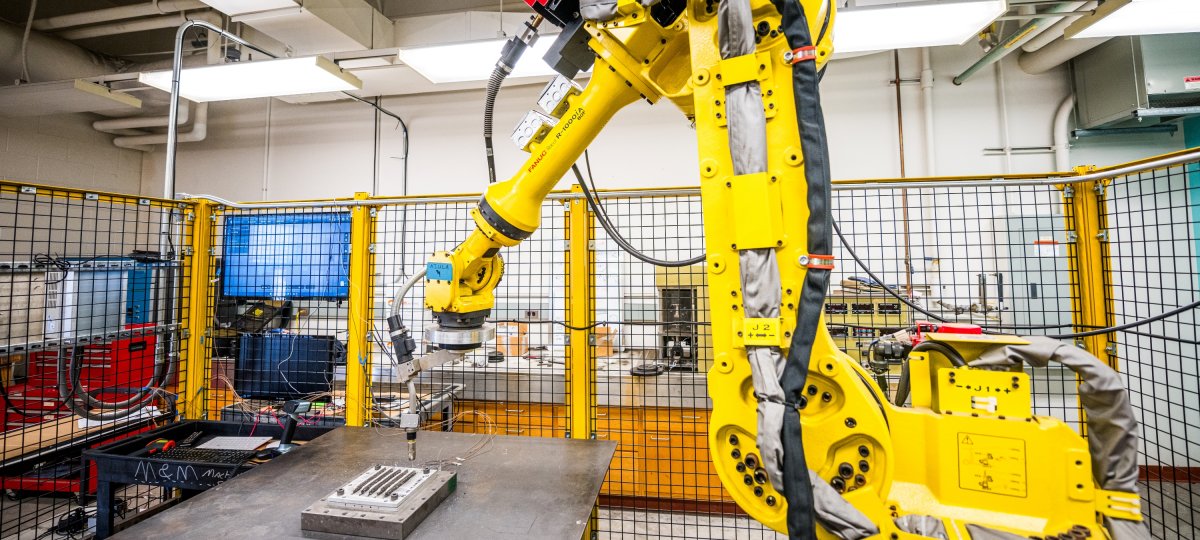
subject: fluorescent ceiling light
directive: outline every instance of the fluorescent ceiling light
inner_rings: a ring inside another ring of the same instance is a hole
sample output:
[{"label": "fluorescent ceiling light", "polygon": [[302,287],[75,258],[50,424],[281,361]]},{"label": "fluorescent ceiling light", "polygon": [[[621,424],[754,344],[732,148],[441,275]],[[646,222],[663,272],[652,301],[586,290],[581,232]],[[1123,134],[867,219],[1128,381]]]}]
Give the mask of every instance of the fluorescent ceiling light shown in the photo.
[{"label": "fluorescent ceiling light", "polygon": [[1006,0],[977,0],[943,1],[934,0],[929,2],[907,2],[865,7],[846,8],[837,12],[833,35],[835,53],[844,53],[948,45],[960,45],[968,41],[1007,10]]},{"label": "fluorescent ceiling light", "polygon": [[[180,95],[188,100],[201,102],[270,97],[326,92],[359,90],[363,83],[355,76],[341,69],[330,60],[318,56],[247,62],[242,62],[182,69],[180,80]],[[143,83],[170,92],[172,72],[164,71],[140,73],[138,80]]]},{"label": "fluorescent ceiling light", "polygon": [[295,8],[300,6],[295,0],[201,0],[206,4],[224,13],[232,16],[265,11],[287,8]]},{"label": "fluorescent ceiling light", "polygon": [[[399,56],[402,61],[433,83],[446,83],[487,80],[490,75],[501,52],[505,39],[490,40],[400,49]],[[558,35],[542,35],[533,46],[527,49],[509,77],[513,78],[547,76],[552,76],[557,73],[542,59]]]},{"label": "fluorescent ceiling light", "polygon": [[1097,8],[1094,14],[1083,17],[1069,25],[1065,31],[1066,38],[1086,38],[1157,34],[1200,32],[1200,0],[1109,0]]}]

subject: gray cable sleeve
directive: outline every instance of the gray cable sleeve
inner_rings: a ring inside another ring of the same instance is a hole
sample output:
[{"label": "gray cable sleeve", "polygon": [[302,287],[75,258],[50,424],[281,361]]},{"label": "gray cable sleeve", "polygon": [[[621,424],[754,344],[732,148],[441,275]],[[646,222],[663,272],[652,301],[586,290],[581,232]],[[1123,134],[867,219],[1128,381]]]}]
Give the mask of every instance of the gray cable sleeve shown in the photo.
[{"label": "gray cable sleeve", "polygon": [[[1138,493],[1138,426],[1127,391],[1119,373],[1082,349],[1047,337],[1025,337],[1031,342],[1027,345],[1013,345],[987,351],[969,365],[974,368],[998,367],[1007,368],[1024,364],[1044,368],[1052,361],[1062,364],[1077,374],[1081,381],[1078,388],[1080,402],[1086,414],[1089,452],[1092,457],[1093,477],[1102,489]],[[1105,519],[1114,540],[1147,540],[1151,537],[1145,526],[1136,522]]]}]

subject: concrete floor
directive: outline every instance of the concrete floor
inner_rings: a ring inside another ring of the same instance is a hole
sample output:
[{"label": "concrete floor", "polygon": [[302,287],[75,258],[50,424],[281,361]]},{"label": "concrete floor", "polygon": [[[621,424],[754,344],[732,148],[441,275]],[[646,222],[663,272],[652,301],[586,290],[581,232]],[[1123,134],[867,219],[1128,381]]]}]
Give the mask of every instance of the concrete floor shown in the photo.
[{"label": "concrete floor", "polygon": [[1139,482],[1139,488],[1143,501],[1143,513],[1146,518],[1146,523],[1154,538],[1169,539],[1200,539],[1200,484],[1164,482]]},{"label": "concrete floor", "polygon": [[[599,540],[664,540],[668,539],[741,540],[773,540],[786,538],[745,517],[708,515],[605,508],[599,510]],[[1165,540],[1200,539],[1200,484],[1152,482],[1138,485],[1143,497],[1143,510],[1152,538]]]},{"label": "concrete floor", "polygon": [[746,517],[728,516],[601,508],[598,513],[599,519],[599,540],[718,539],[741,540],[774,540],[787,538]]},{"label": "concrete floor", "polygon": [[[74,497],[62,496],[43,496],[41,497],[27,497],[14,501],[6,499],[0,502],[0,540],[78,540],[90,535],[94,528],[94,521],[89,523],[89,531],[84,535],[75,535],[51,533],[50,528],[54,526],[60,518],[79,506]],[[145,486],[127,486],[118,491],[117,496],[126,500],[131,506],[131,511],[126,517],[132,519],[133,515],[162,503],[162,489]],[[124,520],[118,517],[118,523]],[[93,510],[89,505],[88,512]]]},{"label": "concrete floor", "polygon": [[[600,508],[598,538],[602,540],[664,540],[668,539],[727,540],[780,540],[786,538],[745,517],[609,508]],[[1200,484],[1185,484],[1153,482],[1140,484],[1146,521],[1154,538],[1166,540],[1200,538]],[[40,536],[40,540],[66,540],[66,535],[45,535],[46,528],[53,523],[52,515],[64,513],[75,506],[69,499],[57,497],[26,498],[18,502],[4,501],[0,540],[31,540]],[[138,492],[131,490],[123,495],[139,502],[143,508],[157,498],[146,490]]]}]

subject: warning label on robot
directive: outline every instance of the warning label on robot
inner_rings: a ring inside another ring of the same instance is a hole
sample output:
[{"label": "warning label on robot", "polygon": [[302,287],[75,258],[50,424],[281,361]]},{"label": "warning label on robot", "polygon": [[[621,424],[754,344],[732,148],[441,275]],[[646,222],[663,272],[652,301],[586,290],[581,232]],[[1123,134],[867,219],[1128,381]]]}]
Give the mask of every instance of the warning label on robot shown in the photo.
[{"label": "warning label on robot", "polygon": [[959,472],[959,487],[963,489],[1023,498],[1027,496],[1027,477],[1025,441],[1018,439],[970,433],[958,433]]}]

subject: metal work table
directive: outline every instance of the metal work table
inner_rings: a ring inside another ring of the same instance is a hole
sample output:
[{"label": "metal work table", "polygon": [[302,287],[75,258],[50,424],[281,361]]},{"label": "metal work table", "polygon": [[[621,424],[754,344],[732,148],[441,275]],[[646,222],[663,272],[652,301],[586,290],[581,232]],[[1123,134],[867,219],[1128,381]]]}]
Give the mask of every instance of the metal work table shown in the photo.
[{"label": "metal work table", "polygon": [[[457,399],[471,401],[505,400],[512,396],[519,396],[521,401],[552,404],[565,404],[566,379],[562,365],[541,366],[535,361],[508,358],[505,362],[477,367],[469,362],[441,366],[423,373],[420,380],[427,383],[464,385],[464,389],[455,394]],[[598,406],[636,406],[711,409],[713,404],[707,395],[707,372],[669,372],[659,376],[643,377],[634,376],[628,373],[633,361],[625,358],[609,357],[597,359],[596,380]]]},{"label": "metal work table", "polygon": [[[456,492],[429,515],[408,540],[456,538],[517,539],[564,539],[582,537],[617,445],[611,441],[495,436],[490,450],[459,466]],[[115,536],[119,539],[155,537],[178,539],[215,539],[303,538],[300,529],[301,511],[375,463],[407,465],[405,439],[398,430],[343,427],[152,517]],[[418,436],[418,462],[460,455],[485,435],[424,431]]]}]

